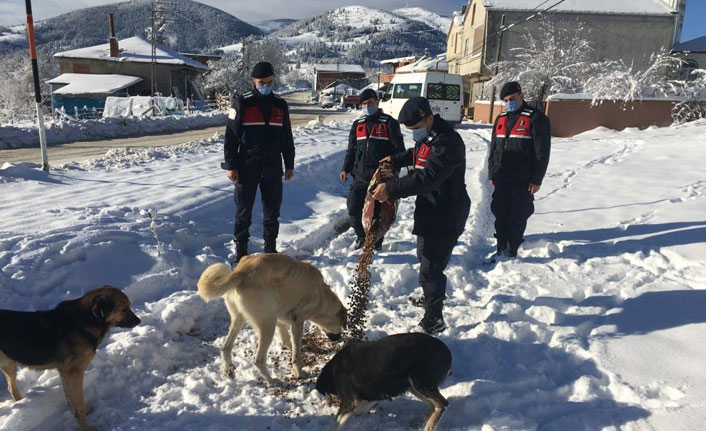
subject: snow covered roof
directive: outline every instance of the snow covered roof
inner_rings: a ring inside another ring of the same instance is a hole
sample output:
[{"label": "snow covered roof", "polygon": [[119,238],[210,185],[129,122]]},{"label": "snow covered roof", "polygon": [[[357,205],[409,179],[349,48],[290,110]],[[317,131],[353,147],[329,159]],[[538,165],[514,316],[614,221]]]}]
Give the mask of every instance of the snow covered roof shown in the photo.
[{"label": "snow covered roof", "polygon": [[706,53],[706,36],[694,39],[684,42],[673,45],[672,52],[683,52]]},{"label": "snow covered roof", "polygon": [[[91,59],[120,62],[151,62],[151,42],[141,37],[137,36],[121,40],[118,43],[120,51],[118,57],[111,57],[109,43],[56,53],[53,57],[60,58],[78,58]],[[187,66],[201,70],[208,70],[208,67],[187,57],[161,45],[157,45],[156,58],[157,63],[164,64],[182,65]]]},{"label": "snow covered roof", "polygon": [[107,95],[128,87],[137,83],[144,79],[132,76],[113,74],[87,74],[65,73],[55,78],[45,81],[49,84],[66,84],[66,85],[54,91],[53,94],[68,95],[94,94],[99,95]]},{"label": "snow covered roof", "polygon": [[417,57],[415,56],[407,56],[409,57],[404,57],[389,59],[383,60],[379,62],[382,64],[395,64],[405,62],[412,62],[416,61]]},{"label": "snow covered roof", "polygon": [[314,67],[317,72],[328,72],[351,73],[358,73],[365,74],[365,72],[361,65],[353,64],[316,64]]},{"label": "snow covered roof", "polygon": [[[678,11],[670,7],[661,0],[566,0],[552,9],[553,11],[562,12],[579,12],[609,14],[648,15],[669,15]],[[545,0],[483,0],[483,4],[488,8],[504,10],[540,10],[545,9],[557,2],[553,0],[547,3]]]},{"label": "snow covered roof", "polygon": [[445,54],[441,54],[435,57],[423,57],[414,63],[398,68],[396,73],[406,73],[430,71],[448,72],[448,65]]}]

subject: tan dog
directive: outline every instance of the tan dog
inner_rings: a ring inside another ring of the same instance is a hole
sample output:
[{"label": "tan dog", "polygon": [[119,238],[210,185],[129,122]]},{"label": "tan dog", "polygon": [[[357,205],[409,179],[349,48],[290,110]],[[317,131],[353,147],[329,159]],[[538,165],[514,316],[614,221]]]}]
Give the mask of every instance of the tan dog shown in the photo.
[{"label": "tan dog", "polygon": [[140,319],[131,311],[129,298],[117,288],[109,285],[89,292],[77,299],[61,302],[56,308],[47,311],[25,312],[6,310],[0,310],[0,367],[7,380],[9,390],[14,400],[19,401],[22,397],[16,385],[17,364],[38,370],[55,369],[59,371],[67,401],[82,430],[94,429],[87,424],[83,387],[83,379],[85,371],[94,356],[98,346],[113,327],[133,328],[140,323]]},{"label": "tan dog", "polygon": [[[215,264],[208,267],[202,274],[198,282],[198,294],[206,301],[225,295],[225,303],[231,318],[228,335],[221,349],[224,376],[234,378],[234,368],[231,356],[234,341],[246,320],[257,330],[259,340],[255,363],[263,378],[271,385],[279,381],[271,377],[266,365],[266,355],[277,327],[283,346],[291,348],[293,373],[295,378],[304,378],[301,361],[302,338],[304,322],[309,320],[325,332],[332,341],[338,340],[345,325],[346,311],[340,300],[324,281],[320,271],[308,263],[298,261],[286,255],[277,253],[246,256],[241,259],[233,272],[228,264]],[[288,326],[292,329],[290,341]]]}]

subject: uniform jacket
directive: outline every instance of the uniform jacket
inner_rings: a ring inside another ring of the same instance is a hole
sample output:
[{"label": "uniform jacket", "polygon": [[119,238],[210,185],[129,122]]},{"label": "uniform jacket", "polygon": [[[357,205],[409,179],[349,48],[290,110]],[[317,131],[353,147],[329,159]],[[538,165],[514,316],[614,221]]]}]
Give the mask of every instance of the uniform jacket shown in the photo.
[{"label": "uniform jacket", "polygon": [[524,103],[519,110],[511,113],[504,112],[497,117],[494,125],[488,162],[490,180],[496,181],[516,183],[525,185],[530,183],[540,185],[546,172],[549,160],[551,135],[549,119],[541,112]]},{"label": "uniform jacket", "polygon": [[232,100],[227,122],[225,137],[223,169],[232,170],[246,171],[255,165],[273,170],[277,169],[281,174],[282,168],[282,159],[286,169],[294,169],[294,146],[288,107],[286,101],[278,95],[261,96],[257,91],[252,91],[236,96]]},{"label": "uniform jacket", "polygon": [[375,114],[358,118],[353,123],[349,136],[349,141],[343,165],[342,171],[352,174],[356,181],[368,183],[379,165],[379,159],[401,152],[405,150],[399,123],[392,117],[378,110]]},{"label": "uniform jacket", "polygon": [[428,137],[415,145],[413,149],[392,156],[393,167],[399,168],[407,166],[415,167],[408,175],[386,182],[391,199],[397,199],[413,195],[417,196],[415,207],[413,233],[417,235],[436,235],[459,236],[463,230],[470,210],[470,203],[465,184],[466,158],[465,144],[459,134],[445,120],[435,114],[433,127]]}]

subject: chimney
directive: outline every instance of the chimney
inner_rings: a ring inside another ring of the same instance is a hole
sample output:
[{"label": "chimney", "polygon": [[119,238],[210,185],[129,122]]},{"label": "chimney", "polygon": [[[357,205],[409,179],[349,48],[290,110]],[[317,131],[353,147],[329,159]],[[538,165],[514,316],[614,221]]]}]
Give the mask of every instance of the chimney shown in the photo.
[{"label": "chimney", "polygon": [[119,53],[119,49],[118,42],[115,36],[114,19],[112,12],[111,14],[108,14],[110,27],[111,35],[109,39],[110,51],[110,57],[118,57]]}]

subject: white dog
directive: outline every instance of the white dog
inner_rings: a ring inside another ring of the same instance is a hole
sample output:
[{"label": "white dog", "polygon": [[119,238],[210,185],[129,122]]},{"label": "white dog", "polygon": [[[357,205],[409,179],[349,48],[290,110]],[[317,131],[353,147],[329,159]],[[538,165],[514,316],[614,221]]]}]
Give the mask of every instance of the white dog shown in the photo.
[{"label": "white dog", "polygon": [[[339,340],[346,321],[346,311],[340,300],[325,282],[319,270],[308,263],[299,261],[281,253],[244,256],[233,271],[228,264],[215,264],[208,267],[202,274],[198,282],[198,294],[206,301],[223,296],[231,319],[228,335],[221,349],[224,376],[234,378],[234,368],[231,356],[234,341],[246,320],[257,330],[259,340],[255,363],[263,378],[270,384],[278,383],[269,373],[266,364],[267,353],[277,327],[284,346],[292,350],[292,365],[294,378],[304,378],[301,361],[302,338],[304,322],[309,320],[321,329],[333,341]],[[292,329],[290,341],[288,324]]]}]

